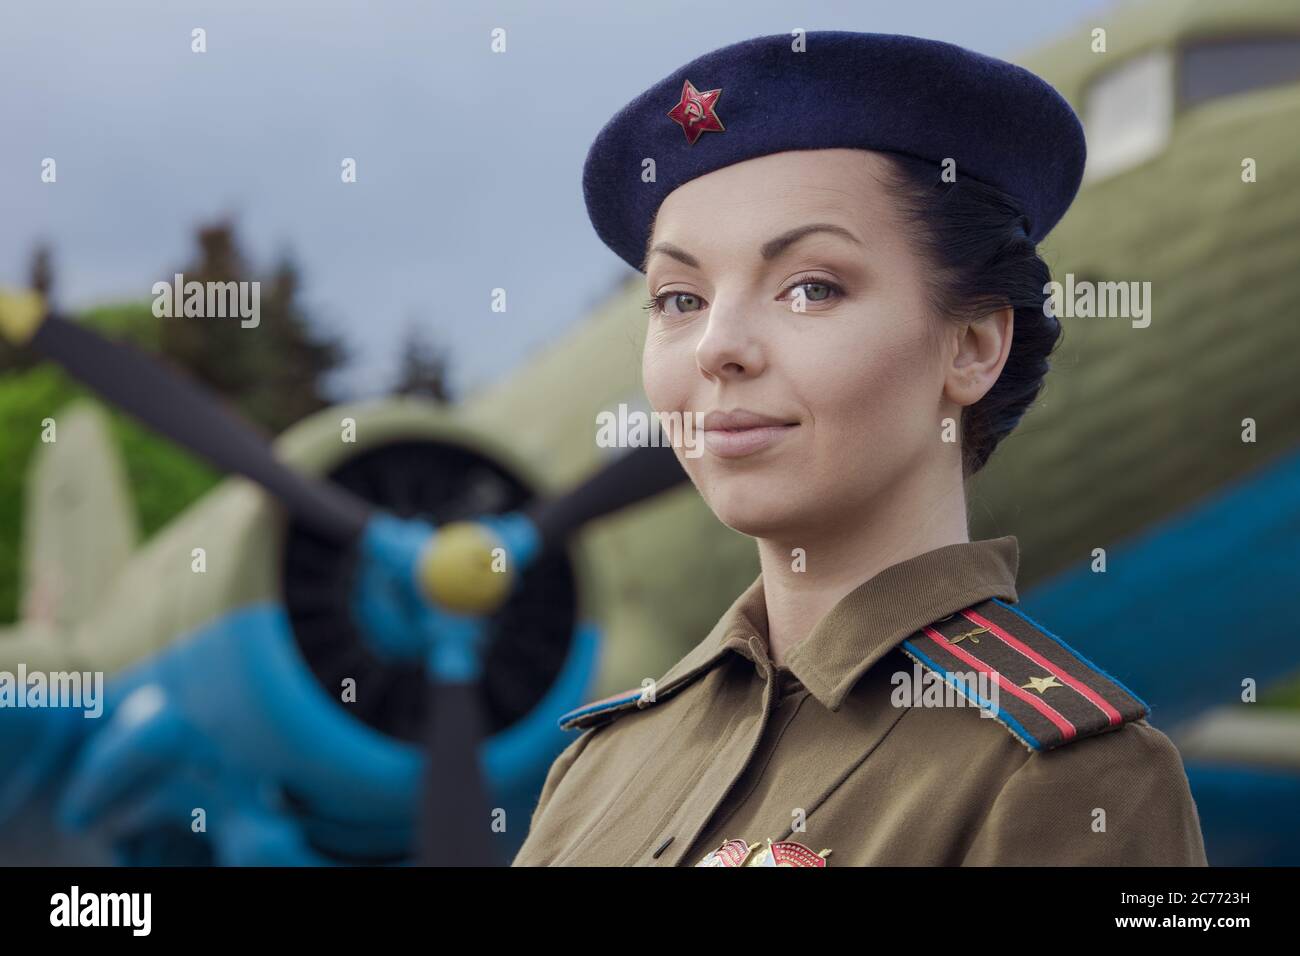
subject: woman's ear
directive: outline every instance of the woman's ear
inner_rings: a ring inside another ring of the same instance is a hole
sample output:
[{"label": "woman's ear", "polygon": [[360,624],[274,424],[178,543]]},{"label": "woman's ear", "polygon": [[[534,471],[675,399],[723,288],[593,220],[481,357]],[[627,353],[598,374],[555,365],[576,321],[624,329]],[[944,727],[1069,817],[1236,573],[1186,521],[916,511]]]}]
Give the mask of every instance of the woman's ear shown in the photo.
[{"label": "woman's ear", "polygon": [[1009,305],[963,325],[957,332],[957,346],[949,366],[945,371],[945,397],[961,407],[971,406],[978,401],[990,390],[1000,374],[1009,355],[1014,325],[1014,311]]}]

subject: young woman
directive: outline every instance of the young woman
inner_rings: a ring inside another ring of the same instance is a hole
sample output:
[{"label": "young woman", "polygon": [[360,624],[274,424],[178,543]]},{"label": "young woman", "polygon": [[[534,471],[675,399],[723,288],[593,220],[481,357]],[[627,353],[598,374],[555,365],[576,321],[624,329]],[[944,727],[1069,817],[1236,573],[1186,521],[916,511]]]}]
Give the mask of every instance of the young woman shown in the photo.
[{"label": "young woman", "polygon": [[1082,131],[1070,107],[1044,82],[1019,68],[945,44],[908,37],[833,32],[759,38],[716,51],[688,64],[629,104],[598,135],[583,173],[587,204],[598,233],[622,258],[645,273],[649,297],[643,368],[645,393],[657,413],[703,416],[705,454],[677,456],[718,520],[756,540],[762,572],[699,645],[655,683],[572,712],[564,725],[584,731],[553,764],[516,865],[1205,864],[1197,814],[1177,750],[1147,719],[1143,701],[1015,609],[1016,539],[969,541],[963,481],[981,468],[1038,395],[1061,329],[1043,307],[1049,272],[1035,249],[1077,192],[1085,155]]}]

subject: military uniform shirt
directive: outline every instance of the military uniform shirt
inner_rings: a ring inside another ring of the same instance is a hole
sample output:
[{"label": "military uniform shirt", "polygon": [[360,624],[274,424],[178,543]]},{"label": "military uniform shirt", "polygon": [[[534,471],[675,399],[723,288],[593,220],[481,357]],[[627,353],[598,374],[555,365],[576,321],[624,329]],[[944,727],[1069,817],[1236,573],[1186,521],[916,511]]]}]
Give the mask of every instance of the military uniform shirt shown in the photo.
[{"label": "military uniform shirt", "polygon": [[[654,693],[628,692],[576,710],[562,723],[582,731],[551,766],[516,865],[693,866],[728,840],[796,842],[816,853],[829,850],[825,865],[1206,865],[1199,820],[1179,754],[1169,739],[1146,721],[1146,706],[1118,683],[1014,610],[1017,540],[1008,537],[944,546],[887,568],[843,597],[777,670],[769,659],[762,575],[731,606],[707,637],[654,684]],[[931,703],[906,687],[924,673],[952,677],[960,662],[999,673],[999,707]]]}]

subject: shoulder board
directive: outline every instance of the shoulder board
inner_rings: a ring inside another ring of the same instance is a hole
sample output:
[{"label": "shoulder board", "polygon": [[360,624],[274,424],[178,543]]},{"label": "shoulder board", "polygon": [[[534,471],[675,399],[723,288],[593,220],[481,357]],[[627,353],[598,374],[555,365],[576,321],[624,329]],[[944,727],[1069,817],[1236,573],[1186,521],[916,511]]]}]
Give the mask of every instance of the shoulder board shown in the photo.
[{"label": "shoulder board", "polygon": [[649,701],[643,699],[645,692],[639,688],[618,693],[594,702],[585,704],[563,715],[558,722],[561,730],[587,729],[613,720],[618,716],[631,710],[643,708]]},{"label": "shoulder board", "polygon": [[559,726],[563,730],[587,729],[605,724],[628,712],[646,708],[654,704],[663,702],[691,683],[691,681],[703,668],[697,668],[683,674],[666,676],[653,691],[647,687],[631,689],[591,703],[585,704],[565,714],[559,719]]},{"label": "shoulder board", "polygon": [[1049,750],[1080,739],[1116,729],[1150,714],[1149,706],[1119,682],[1014,607],[992,598],[929,625],[902,643],[901,649],[925,668],[938,674],[950,685],[995,718],[1031,751]]},{"label": "shoulder board", "polygon": [[666,701],[717,665],[724,658],[724,650],[717,638],[719,633],[717,627],[712,633],[656,681],[581,706],[563,715],[558,722],[562,730],[585,729],[607,723],[626,713]]}]

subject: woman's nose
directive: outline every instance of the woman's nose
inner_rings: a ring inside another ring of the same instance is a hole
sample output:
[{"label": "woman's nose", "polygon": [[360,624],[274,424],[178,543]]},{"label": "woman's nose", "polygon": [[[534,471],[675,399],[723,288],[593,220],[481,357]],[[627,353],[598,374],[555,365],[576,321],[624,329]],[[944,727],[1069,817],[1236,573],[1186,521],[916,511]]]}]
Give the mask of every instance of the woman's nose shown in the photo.
[{"label": "woman's nose", "polygon": [[697,363],[705,377],[718,378],[751,377],[760,373],[765,366],[764,349],[748,311],[743,305],[724,305],[720,308],[716,302],[711,308],[703,333],[696,347]]}]

